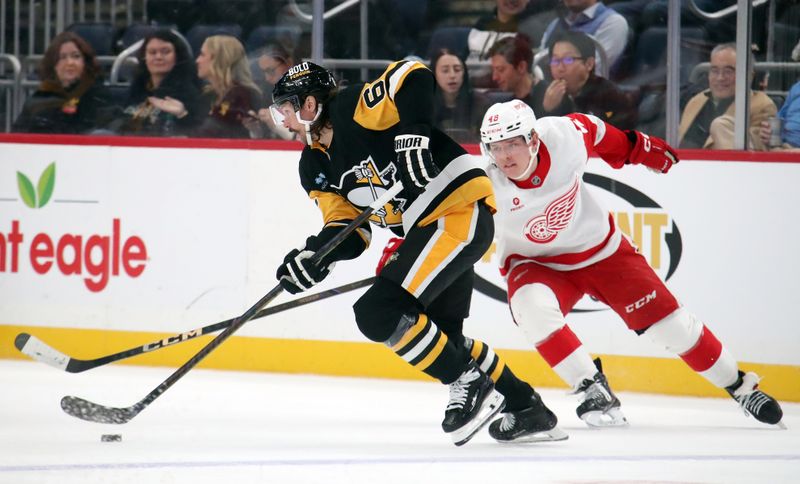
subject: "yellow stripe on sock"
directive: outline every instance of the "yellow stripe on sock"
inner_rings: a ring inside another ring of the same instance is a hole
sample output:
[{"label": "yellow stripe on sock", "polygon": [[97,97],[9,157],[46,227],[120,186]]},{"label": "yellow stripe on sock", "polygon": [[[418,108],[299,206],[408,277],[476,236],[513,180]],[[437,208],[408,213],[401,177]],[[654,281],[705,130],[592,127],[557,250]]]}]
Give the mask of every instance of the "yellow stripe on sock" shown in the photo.
[{"label": "yellow stripe on sock", "polygon": [[491,373],[490,377],[493,381],[497,382],[506,366],[504,362],[498,357],[500,356],[496,356],[498,360],[498,364],[496,366],[495,370]]},{"label": "yellow stripe on sock", "polygon": [[403,348],[419,334],[423,330],[427,323],[428,319],[426,315],[421,313],[419,316],[417,323],[408,330],[398,343],[394,345],[391,349],[395,352],[399,351]]},{"label": "yellow stripe on sock", "polygon": [[473,340],[473,344],[471,349],[470,354],[475,361],[479,363],[478,360],[483,349],[484,343],[480,341],[476,340]]},{"label": "yellow stripe on sock", "polygon": [[434,346],[424,359],[419,362],[414,366],[423,371],[429,367],[438,357],[442,352],[444,348],[448,341],[447,336],[443,332],[439,331],[439,336],[438,340]]}]

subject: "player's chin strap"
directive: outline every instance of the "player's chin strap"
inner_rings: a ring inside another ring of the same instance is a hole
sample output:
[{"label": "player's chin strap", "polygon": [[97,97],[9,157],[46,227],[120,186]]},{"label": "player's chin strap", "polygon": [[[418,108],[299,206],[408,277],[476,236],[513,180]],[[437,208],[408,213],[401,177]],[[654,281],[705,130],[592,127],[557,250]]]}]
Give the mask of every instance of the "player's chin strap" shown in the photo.
[{"label": "player's chin strap", "polygon": [[532,171],[533,163],[537,156],[540,148],[541,140],[537,138],[537,142],[535,147],[529,147],[530,158],[527,166],[522,175],[518,177],[511,179],[517,181],[525,180],[530,176]]},{"label": "player's chin strap", "polygon": [[321,113],[322,109],[322,105],[319,103],[317,103],[317,108],[315,116],[312,120],[305,120],[300,117],[299,110],[294,112],[297,119],[300,123],[304,125],[305,129],[305,133],[306,141],[308,146],[312,146],[311,126],[319,117]]}]

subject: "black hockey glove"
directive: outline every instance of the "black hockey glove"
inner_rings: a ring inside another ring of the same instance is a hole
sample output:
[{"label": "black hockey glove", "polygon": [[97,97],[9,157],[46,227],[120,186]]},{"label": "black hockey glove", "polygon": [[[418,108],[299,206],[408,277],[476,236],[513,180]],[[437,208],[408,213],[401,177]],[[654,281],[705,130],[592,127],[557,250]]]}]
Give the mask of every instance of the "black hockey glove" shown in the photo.
[{"label": "black hockey glove", "polygon": [[331,263],[328,267],[318,267],[310,261],[315,252],[303,248],[302,250],[298,249],[294,249],[285,256],[284,262],[277,270],[276,277],[283,288],[291,294],[296,294],[308,289],[320,282],[329,274],[335,263]]},{"label": "black hockey glove", "polygon": [[420,191],[438,174],[440,170],[434,163],[429,147],[429,137],[416,134],[403,134],[395,137],[395,149],[397,156],[398,168],[400,172],[404,187],[408,190],[413,190]]}]

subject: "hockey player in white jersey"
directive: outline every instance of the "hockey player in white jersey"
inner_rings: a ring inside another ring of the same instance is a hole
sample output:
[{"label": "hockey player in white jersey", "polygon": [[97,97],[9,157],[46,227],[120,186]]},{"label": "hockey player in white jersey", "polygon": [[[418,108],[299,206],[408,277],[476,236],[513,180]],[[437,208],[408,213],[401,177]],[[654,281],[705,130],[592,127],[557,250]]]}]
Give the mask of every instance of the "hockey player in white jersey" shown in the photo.
[{"label": "hockey player in white jersey", "polygon": [[[706,325],[680,305],[646,261],[620,232],[608,210],[600,205],[581,179],[592,151],[614,168],[640,164],[656,172],[667,173],[679,158],[665,140],[632,130],[624,132],[591,115],[575,113],[562,117],[536,119],[531,107],[518,100],[493,105],[485,114],[481,128],[481,149],[493,162],[487,171],[494,186],[498,208],[495,218],[500,270],[507,282],[510,308],[515,321],[552,369],[582,397],[576,413],[591,426],[616,426],[628,424],[600,366],[594,363],[583,345],[566,323],[565,317],[585,293],[609,305],[623,319],[628,328],[679,355],[688,366],[715,385],[726,390],[748,414],[767,424],[779,424],[783,415],[778,402],[758,389],[758,375],[739,371],[737,363]],[[491,435],[498,440],[512,440],[526,422],[517,415],[507,413],[489,426]]]}]

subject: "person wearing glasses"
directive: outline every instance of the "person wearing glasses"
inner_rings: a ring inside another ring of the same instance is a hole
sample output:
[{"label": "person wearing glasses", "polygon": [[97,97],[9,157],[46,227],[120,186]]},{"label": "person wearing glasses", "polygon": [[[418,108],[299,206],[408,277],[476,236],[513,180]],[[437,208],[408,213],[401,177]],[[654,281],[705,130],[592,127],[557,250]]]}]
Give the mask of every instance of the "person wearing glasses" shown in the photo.
[{"label": "person wearing glasses", "polygon": [[[269,44],[264,49],[257,62],[259,68],[263,74],[263,81],[259,83],[264,93],[271,92],[275,85],[295,62],[294,56],[290,50],[279,44]],[[250,111],[250,118],[245,121],[246,126],[255,137],[259,138],[293,140],[296,135],[282,125],[276,125],[267,106],[256,111]]]},{"label": "person wearing glasses", "polygon": [[[734,131],[736,71],[736,47],[734,43],[724,43],[716,46],[711,52],[708,76],[709,88],[691,98],[682,112],[679,128],[679,148],[734,149]],[[761,90],[750,93],[750,149],[761,150],[767,149],[759,134],[761,124],[771,116],[776,116],[777,108],[773,101]]]},{"label": "person wearing glasses", "polygon": [[550,47],[550,57],[549,66],[552,80],[544,91],[540,104],[531,105],[538,116],[561,116],[574,112],[592,114],[604,121],[624,129],[634,129],[638,115],[636,107],[632,99],[609,80],[595,74],[595,44],[587,35],[579,32],[563,32],[555,37]]},{"label": "person wearing glasses", "polygon": [[[628,41],[629,26],[625,18],[610,7],[605,6],[602,1],[592,0],[563,0],[557,8],[559,17],[555,19],[549,24],[542,37],[541,48],[548,47],[561,32],[582,32],[593,36],[605,51],[610,70],[614,68],[624,52]],[[601,72],[599,66],[597,72]]]}]

